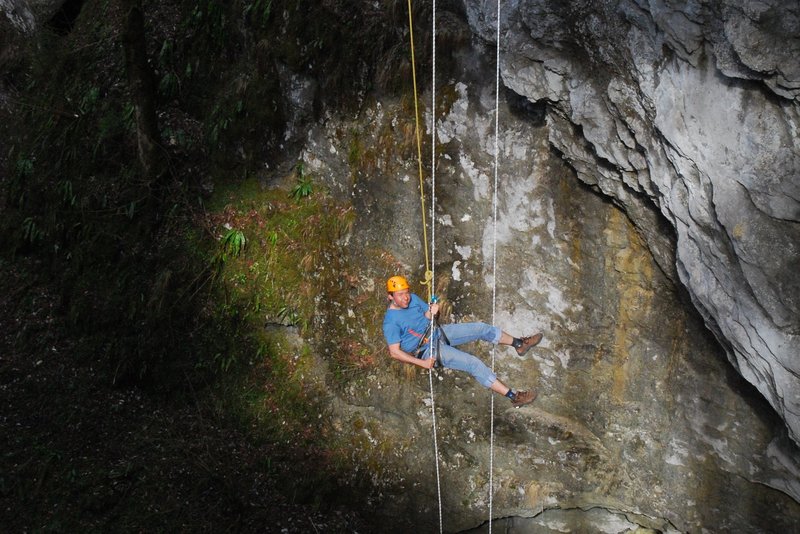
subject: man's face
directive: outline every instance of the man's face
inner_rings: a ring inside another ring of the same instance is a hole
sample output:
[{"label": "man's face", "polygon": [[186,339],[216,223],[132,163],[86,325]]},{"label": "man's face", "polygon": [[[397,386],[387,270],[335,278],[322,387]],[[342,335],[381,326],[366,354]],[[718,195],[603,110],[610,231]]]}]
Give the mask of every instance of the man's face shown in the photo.
[{"label": "man's face", "polygon": [[410,293],[409,289],[403,289],[405,290],[396,291],[390,294],[389,297],[390,301],[397,307],[403,309],[407,308],[410,302]]}]

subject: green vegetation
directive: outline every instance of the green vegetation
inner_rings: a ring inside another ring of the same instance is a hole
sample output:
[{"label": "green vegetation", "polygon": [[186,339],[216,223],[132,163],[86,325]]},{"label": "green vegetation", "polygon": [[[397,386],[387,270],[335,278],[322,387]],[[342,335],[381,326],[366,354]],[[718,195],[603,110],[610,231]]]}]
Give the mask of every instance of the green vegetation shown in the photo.
[{"label": "green vegetation", "polygon": [[[347,317],[334,303],[347,302],[357,276],[350,272],[339,250],[355,219],[352,207],[335,202],[300,163],[289,177],[264,173],[298,157],[285,133],[289,110],[284,95],[294,76],[314,80],[320,89],[313,104],[315,114],[329,107],[356,107],[365,90],[402,84],[403,38],[405,21],[395,1],[374,12],[357,12],[345,1],[312,6],[293,0],[143,2],[144,34],[153,77],[152,100],[133,94],[125,35],[128,2],[86,1],[72,31],[62,34],[46,30],[13,46],[4,58],[4,81],[13,93],[13,110],[0,109],[0,209],[0,271],[4,298],[0,300],[0,373],[8,387],[2,393],[13,429],[3,428],[0,503],[15,515],[0,518],[11,530],[27,531],[251,529],[275,516],[285,503],[312,505],[309,518],[325,504],[347,501],[361,482],[347,471],[354,461],[351,447],[331,432],[315,359],[324,358],[336,377],[349,381],[375,365],[375,348],[347,334]],[[157,151],[164,165],[154,177],[142,168],[142,101],[155,107]],[[377,156],[356,145],[350,158],[375,161]],[[353,305],[371,309],[376,303],[359,294]],[[392,75],[380,77],[376,65]]]},{"label": "green vegetation", "polygon": [[[240,310],[258,329],[269,323],[298,325],[304,332],[313,321],[317,310],[316,301],[323,293],[339,286],[339,273],[336,267],[343,262],[338,249],[338,240],[349,231],[354,220],[352,208],[337,205],[331,199],[321,195],[306,198],[304,202],[288,202],[287,197],[297,198],[296,194],[274,189],[260,191],[256,185],[245,186],[225,196],[228,202],[221,210],[209,213],[209,232],[213,235],[222,235],[214,261],[224,263],[224,267],[219,276],[226,283],[225,292],[226,302]],[[245,235],[254,236],[247,240],[245,248]]]},{"label": "green vegetation", "polygon": [[310,195],[313,191],[313,187],[311,182],[311,178],[304,173],[304,166],[301,161],[297,166],[297,182],[291,191],[290,196],[296,200],[299,200]]}]

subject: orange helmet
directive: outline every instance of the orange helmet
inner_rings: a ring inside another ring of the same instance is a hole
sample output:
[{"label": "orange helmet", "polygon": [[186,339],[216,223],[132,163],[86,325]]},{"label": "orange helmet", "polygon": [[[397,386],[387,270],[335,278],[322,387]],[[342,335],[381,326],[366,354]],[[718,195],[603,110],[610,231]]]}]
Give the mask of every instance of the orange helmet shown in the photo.
[{"label": "orange helmet", "polygon": [[401,276],[394,276],[389,278],[387,282],[387,292],[391,293],[409,288],[409,285],[405,277]]}]

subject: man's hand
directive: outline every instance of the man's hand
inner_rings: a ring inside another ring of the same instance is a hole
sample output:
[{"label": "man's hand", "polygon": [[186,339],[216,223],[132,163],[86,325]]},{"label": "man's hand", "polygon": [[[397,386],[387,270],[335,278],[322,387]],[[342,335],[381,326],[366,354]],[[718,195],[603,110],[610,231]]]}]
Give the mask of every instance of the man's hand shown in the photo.
[{"label": "man's hand", "polygon": [[432,358],[425,360],[420,359],[402,350],[399,343],[388,345],[389,354],[393,358],[407,364],[412,364],[427,369],[431,369],[435,363],[435,359]]},{"label": "man's hand", "polygon": [[435,303],[430,304],[427,317],[430,318],[439,314],[439,303],[437,302],[433,302]]}]

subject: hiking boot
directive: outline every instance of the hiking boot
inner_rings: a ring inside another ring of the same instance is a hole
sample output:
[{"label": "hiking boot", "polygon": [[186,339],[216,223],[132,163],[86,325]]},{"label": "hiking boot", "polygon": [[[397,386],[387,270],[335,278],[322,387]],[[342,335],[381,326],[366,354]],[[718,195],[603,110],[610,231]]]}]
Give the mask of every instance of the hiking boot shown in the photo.
[{"label": "hiking boot", "polygon": [[525,355],[529,349],[539,344],[543,337],[543,333],[538,333],[532,336],[521,337],[522,345],[516,349],[517,354],[521,356]]},{"label": "hiking boot", "polygon": [[524,405],[532,403],[536,398],[538,394],[535,390],[531,391],[520,391],[516,392],[512,401],[512,405],[517,408]]}]

